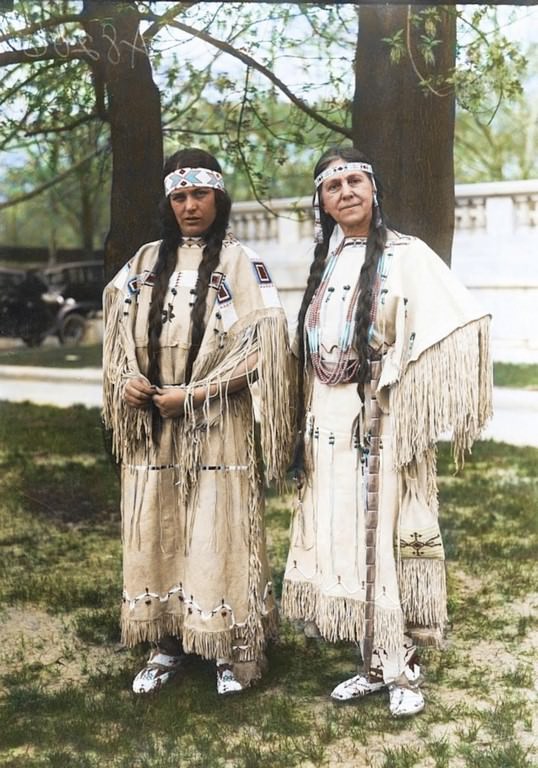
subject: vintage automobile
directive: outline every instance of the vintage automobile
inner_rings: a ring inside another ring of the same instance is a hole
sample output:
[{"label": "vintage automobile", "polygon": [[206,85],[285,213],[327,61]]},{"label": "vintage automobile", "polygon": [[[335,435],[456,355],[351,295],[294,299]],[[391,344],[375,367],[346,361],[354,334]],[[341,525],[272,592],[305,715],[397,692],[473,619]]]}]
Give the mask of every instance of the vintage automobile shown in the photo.
[{"label": "vintage automobile", "polygon": [[104,282],[102,262],[87,261],[63,264],[41,270],[0,269],[0,335],[20,338],[29,346],[39,346],[48,335],[56,335],[62,344],[78,344],[84,335],[87,319],[100,311],[102,307],[101,296]]},{"label": "vintage automobile", "polygon": [[74,299],[78,303],[80,310],[86,305],[89,312],[102,308],[102,296],[104,285],[104,266],[102,260],[83,261],[71,262],[48,267],[43,270],[43,274],[51,290],[55,291],[65,297]]}]

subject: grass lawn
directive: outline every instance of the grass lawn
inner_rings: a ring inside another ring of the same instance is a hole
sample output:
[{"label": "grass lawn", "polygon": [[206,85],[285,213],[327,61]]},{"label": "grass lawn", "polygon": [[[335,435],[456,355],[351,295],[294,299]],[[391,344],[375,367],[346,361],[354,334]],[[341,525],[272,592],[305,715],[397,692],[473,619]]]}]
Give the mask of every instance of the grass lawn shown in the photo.
[{"label": "grass lawn", "polygon": [[[478,443],[462,474],[454,475],[447,446],[441,446],[439,461],[442,520],[448,559],[450,629],[446,651],[424,650],[426,711],[409,721],[390,718],[385,693],[345,706],[332,705],[327,696],[334,684],[353,673],[356,657],[352,647],[307,640],[284,621],[279,642],[269,649],[269,671],[258,687],[224,701],[216,695],[213,665],[190,656],[183,676],[155,697],[137,698],[130,691],[131,679],[147,655],[144,646],[128,651],[119,646],[118,617],[121,581],[117,478],[103,451],[98,410],[79,407],[66,409],[0,402],[0,722],[0,765],[6,768],[312,768],[531,768],[537,757],[533,721],[538,632],[537,555],[538,450],[488,442]],[[281,582],[288,535],[290,499],[269,495],[267,525],[276,584]]]},{"label": "grass lawn", "polygon": [[[83,367],[101,367],[102,349],[100,344],[81,345],[74,347],[62,346],[52,340],[45,346],[34,348],[28,348],[21,346],[11,349],[0,349],[0,365],[26,365],[76,368]],[[538,389],[538,364],[528,364],[494,363],[494,382],[496,386]]]},{"label": "grass lawn", "polygon": [[100,344],[69,346],[63,346],[51,339],[51,343],[41,347],[29,348],[21,345],[13,348],[0,350],[0,365],[22,365],[66,368],[101,367],[102,355],[102,348]]},{"label": "grass lawn", "polygon": [[497,386],[521,388],[538,389],[538,364],[523,364],[501,363],[494,363],[494,381]]}]

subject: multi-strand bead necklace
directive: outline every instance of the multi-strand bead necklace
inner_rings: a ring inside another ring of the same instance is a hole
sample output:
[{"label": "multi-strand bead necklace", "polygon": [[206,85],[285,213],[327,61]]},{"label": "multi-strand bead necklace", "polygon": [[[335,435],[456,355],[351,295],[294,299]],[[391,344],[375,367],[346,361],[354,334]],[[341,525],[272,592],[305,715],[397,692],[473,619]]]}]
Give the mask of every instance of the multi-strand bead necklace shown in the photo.
[{"label": "multi-strand bead necklace", "polygon": [[310,352],[310,357],[315,374],[322,383],[331,385],[353,381],[359,362],[351,354],[354,326],[354,314],[359,292],[359,280],[357,279],[349,300],[340,330],[337,348],[336,359],[330,362],[323,359],[321,352],[321,323],[322,307],[334,289],[328,285],[335,268],[339,254],[348,245],[366,245],[367,238],[344,238],[340,245],[330,256],[326,266],[320,283],[309,306],[305,320],[305,327],[306,339]]}]

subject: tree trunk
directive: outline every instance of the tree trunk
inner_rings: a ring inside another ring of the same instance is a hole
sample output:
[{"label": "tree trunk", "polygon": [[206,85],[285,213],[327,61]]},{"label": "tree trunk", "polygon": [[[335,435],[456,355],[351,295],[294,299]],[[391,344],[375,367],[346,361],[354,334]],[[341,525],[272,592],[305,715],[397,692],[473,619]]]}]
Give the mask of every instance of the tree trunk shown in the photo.
[{"label": "tree trunk", "polygon": [[[353,143],[371,158],[384,186],[384,207],[391,225],[397,230],[423,238],[449,265],[453,238],[455,205],[453,155],[455,100],[453,93],[439,97],[419,87],[419,77],[412,64],[424,75],[450,72],[455,65],[456,23],[454,14],[439,10],[441,16],[436,37],[443,42],[434,49],[436,63],[427,67],[416,45],[424,29],[409,25],[409,39],[412,58],[406,54],[398,64],[390,62],[390,46],[382,39],[391,37],[399,30],[403,30],[403,41],[408,37],[408,11],[406,7],[384,6],[364,6],[360,8],[357,53],[355,64],[355,91],[352,121]],[[418,13],[419,6],[410,6],[412,13]]]},{"label": "tree trunk", "polygon": [[145,52],[139,30],[138,14],[133,4],[125,2],[103,2],[99,0],[84,0],[84,27],[91,40],[91,47],[99,53],[99,61],[93,65],[105,83],[107,98],[107,118],[109,122],[113,163],[111,196],[110,227],[105,244],[105,275],[108,279],[126,262],[143,243],[157,238],[159,234],[157,208],[162,192],[161,179],[163,160],[160,94],[153,80],[150,62]]}]

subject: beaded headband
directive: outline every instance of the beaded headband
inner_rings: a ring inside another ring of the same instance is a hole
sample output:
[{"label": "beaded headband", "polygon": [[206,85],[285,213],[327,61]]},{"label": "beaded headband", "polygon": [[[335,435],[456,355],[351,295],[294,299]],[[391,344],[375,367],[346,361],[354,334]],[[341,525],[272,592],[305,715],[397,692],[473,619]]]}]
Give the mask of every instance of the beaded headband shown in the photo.
[{"label": "beaded headband", "polygon": [[358,162],[348,162],[327,168],[314,179],[315,191],[313,204],[314,210],[315,225],[314,232],[315,242],[319,243],[323,242],[323,236],[321,224],[320,209],[320,189],[323,182],[332,176],[353,171],[362,171],[368,173],[373,187],[373,203],[375,210],[375,218],[374,222],[377,229],[381,225],[382,221],[377,196],[377,190],[372,166],[368,163]]},{"label": "beaded headband", "polygon": [[208,187],[224,191],[225,189],[222,174],[210,169],[185,167],[177,169],[172,172],[165,177],[164,182],[165,195],[169,196],[173,190],[192,187]]},{"label": "beaded headband", "polygon": [[344,172],[357,171],[364,171],[373,177],[373,170],[371,164],[360,162],[348,162],[329,167],[322,171],[315,179],[314,184],[317,190],[325,180],[330,177]]}]

